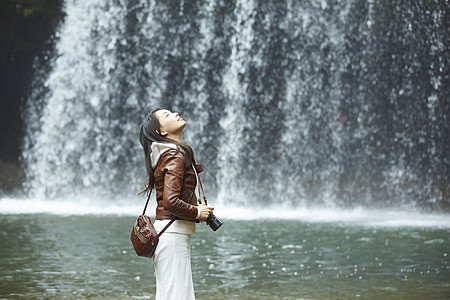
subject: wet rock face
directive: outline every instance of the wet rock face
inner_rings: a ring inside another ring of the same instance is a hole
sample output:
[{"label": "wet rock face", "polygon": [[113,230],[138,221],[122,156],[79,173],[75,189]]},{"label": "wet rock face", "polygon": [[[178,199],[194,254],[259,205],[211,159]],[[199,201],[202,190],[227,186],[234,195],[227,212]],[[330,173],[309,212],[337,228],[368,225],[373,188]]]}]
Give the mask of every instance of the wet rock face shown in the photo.
[{"label": "wet rock face", "polygon": [[62,1],[38,0],[25,1],[21,0],[3,0],[0,5],[0,135],[1,145],[0,150],[0,161],[17,164],[21,153],[21,144],[23,139],[24,129],[22,111],[33,76],[33,60],[45,60],[49,58],[56,28],[63,17],[62,7]]},{"label": "wet rock face", "polygon": [[11,193],[16,191],[16,189],[21,187],[25,178],[24,170],[18,163],[0,162],[0,195],[3,195],[5,193]]},{"label": "wet rock face", "polygon": [[[137,1],[97,1],[84,4],[68,0],[63,10],[66,16],[56,35],[55,55],[36,72],[27,104],[27,127],[23,158],[27,164],[28,186],[32,194],[55,196],[62,191],[71,194],[85,192],[104,195],[119,195],[140,190],[144,177],[142,153],[137,137],[139,124],[153,106],[164,106],[179,112],[188,123],[184,139],[195,149],[196,157],[205,167],[205,181],[218,200],[238,205],[243,203],[332,206],[401,205],[438,208],[447,206],[450,159],[446,140],[450,140],[448,89],[448,42],[449,28],[444,22],[449,6],[442,1],[422,1],[418,4],[296,1],[257,2],[231,1],[152,3]],[[48,180],[50,174],[58,174],[58,180]]]}]

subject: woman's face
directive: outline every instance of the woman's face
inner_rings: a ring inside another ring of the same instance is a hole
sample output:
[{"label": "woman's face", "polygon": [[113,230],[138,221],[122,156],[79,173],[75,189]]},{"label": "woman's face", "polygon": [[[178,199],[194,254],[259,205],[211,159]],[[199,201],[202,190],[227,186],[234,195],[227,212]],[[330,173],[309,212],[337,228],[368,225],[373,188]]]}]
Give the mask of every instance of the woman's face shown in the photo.
[{"label": "woman's face", "polygon": [[160,134],[163,135],[170,134],[168,135],[175,134],[182,131],[186,125],[186,122],[180,117],[178,113],[172,112],[169,110],[164,110],[159,110],[154,113],[157,118],[158,118],[160,125]]}]

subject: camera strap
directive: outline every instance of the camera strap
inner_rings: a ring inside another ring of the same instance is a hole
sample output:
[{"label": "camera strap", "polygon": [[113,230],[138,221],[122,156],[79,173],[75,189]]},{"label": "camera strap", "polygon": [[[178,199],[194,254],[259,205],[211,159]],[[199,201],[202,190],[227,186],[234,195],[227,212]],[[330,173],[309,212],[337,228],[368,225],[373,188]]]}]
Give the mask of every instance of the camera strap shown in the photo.
[{"label": "camera strap", "polygon": [[202,197],[204,201],[205,205],[207,205],[207,200],[205,196],[202,184],[200,177],[197,172],[195,167],[193,163],[192,165],[193,169],[195,174],[198,179],[198,183],[200,184],[197,184],[198,191],[198,195],[199,195],[197,199],[200,205],[201,204],[202,204],[200,199],[201,199],[200,187],[203,196]]}]

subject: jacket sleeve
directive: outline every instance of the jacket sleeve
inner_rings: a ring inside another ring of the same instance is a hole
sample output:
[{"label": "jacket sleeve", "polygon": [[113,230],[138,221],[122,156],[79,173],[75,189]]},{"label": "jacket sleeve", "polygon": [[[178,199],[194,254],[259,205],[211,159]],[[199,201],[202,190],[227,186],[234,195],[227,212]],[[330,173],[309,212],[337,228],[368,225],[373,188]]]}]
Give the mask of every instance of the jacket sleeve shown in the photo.
[{"label": "jacket sleeve", "polygon": [[183,185],[185,159],[183,154],[179,153],[174,155],[166,155],[162,157],[163,161],[161,161],[165,175],[164,174],[163,205],[164,209],[181,218],[187,220],[195,220],[197,216],[197,207],[184,201],[180,198],[182,185]]}]

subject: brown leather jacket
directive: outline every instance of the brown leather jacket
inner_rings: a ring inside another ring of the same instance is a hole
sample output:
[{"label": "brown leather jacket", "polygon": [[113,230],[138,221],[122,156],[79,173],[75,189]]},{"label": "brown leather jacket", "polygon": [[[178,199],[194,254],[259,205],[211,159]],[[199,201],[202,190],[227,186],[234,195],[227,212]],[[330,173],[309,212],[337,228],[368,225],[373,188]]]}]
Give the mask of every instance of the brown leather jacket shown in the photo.
[{"label": "brown leather jacket", "polygon": [[[197,198],[195,194],[195,189],[197,181],[193,168],[185,169],[185,156],[180,152],[176,153],[176,149],[170,149],[162,154],[154,171],[156,196],[157,203],[156,212],[156,219],[162,220],[165,219],[182,219],[190,221],[196,221],[197,213]],[[195,166],[198,174],[203,171],[201,165],[197,164]]]}]

